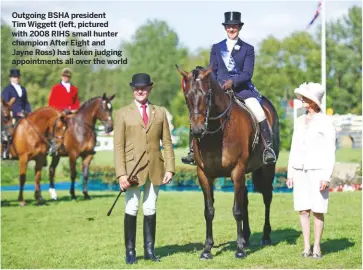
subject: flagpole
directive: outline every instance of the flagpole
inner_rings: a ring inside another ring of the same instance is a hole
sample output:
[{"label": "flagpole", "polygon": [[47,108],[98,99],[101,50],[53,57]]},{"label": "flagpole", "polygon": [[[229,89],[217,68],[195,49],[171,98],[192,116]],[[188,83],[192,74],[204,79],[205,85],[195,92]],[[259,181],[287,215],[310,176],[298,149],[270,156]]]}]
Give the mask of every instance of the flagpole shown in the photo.
[{"label": "flagpole", "polygon": [[326,89],[326,92],[322,99],[322,110],[325,114],[326,112],[326,98],[327,94],[326,83],[326,11],[326,4],[325,0],[321,0],[321,83],[324,89]]}]

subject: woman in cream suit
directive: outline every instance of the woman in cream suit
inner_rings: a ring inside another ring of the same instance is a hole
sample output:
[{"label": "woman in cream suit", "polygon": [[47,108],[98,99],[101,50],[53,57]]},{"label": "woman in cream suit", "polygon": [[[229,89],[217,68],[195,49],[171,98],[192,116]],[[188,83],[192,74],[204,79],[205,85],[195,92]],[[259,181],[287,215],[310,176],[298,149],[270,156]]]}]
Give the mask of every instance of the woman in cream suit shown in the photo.
[{"label": "woman in cream suit", "polygon": [[[289,158],[287,187],[291,188],[294,187],[293,194],[295,211],[299,211],[304,241],[304,250],[301,256],[306,257],[321,258],[320,244],[324,225],[324,213],[327,213],[328,205],[329,186],[335,162],[335,150],[336,132],[331,120],[326,115],[321,112],[321,103],[325,90],[319,83],[305,83],[295,90],[295,94],[303,103],[303,105],[306,110],[305,114],[299,117],[295,126]],[[310,212],[312,212],[314,217],[314,227],[315,241],[312,251],[310,247]]]}]

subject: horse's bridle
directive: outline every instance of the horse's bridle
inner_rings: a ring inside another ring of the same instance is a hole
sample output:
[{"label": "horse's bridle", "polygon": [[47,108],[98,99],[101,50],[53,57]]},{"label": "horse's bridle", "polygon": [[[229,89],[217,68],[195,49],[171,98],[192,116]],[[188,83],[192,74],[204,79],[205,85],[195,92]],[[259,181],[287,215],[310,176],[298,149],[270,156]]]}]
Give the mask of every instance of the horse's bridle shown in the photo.
[{"label": "horse's bridle", "polygon": [[[214,134],[218,132],[219,130],[223,129],[226,123],[229,118],[231,110],[233,103],[233,92],[234,91],[230,90],[226,92],[229,96],[229,104],[228,106],[222,113],[215,117],[210,117],[211,110],[212,104],[212,90],[210,85],[210,81],[208,79],[208,90],[206,94],[207,98],[206,103],[206,109],[204,113],[197,112],[193,111],[193,113],[190,113],[189,118],[191,124],[191,117],[194,115],[201,115],[205,116],[205,124],[204,122],[205,129],[202,133],[201,138],[202,138],[207,134]],[[226,116],[221,124],[217,129],[212,131],[208,130],[208,124],[209,120],[218,120],[222,118],[222,117]],[[197,81],[202,81],[204,80],[198,79],[194,80]]]},{"label": "horse's bridle", "polygon": [[6,120],[6,124],[1,123],[1,135],[2,139],[4,142],[8,142],[11,141],[12,136],[9,133],[9,131],[12,127],[14,130],[14,126],[12,122],[12,115],[11,117],[12,112],[10,112],[10,116],[5,118],[5,117],[2,111],[1,115],[2,119],[2,120]]}]

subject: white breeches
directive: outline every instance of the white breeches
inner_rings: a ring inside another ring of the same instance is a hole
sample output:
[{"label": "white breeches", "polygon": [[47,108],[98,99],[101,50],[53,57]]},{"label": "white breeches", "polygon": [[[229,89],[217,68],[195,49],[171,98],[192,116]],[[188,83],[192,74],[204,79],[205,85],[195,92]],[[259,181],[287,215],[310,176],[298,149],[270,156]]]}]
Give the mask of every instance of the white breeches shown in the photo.
[{"label": "white breeches", "polygon": [[[144,186],[143,209],[143,213],[147,216],[156,214],[156,203],[158,195],[159,190],[159,186],[154,186],[148,179]],[[139,208],[139,204],[141,192],[141,187],[131,187],[126,190],[125,199],[125,213],[130,214],[128,215],[136,216],[138,212]]]},{"label": "white breeches", "polygon": [[293,190],[294,206],[294,210],[297,211],[310,210],[316,213],[327,213],[328,207],[328,201],[329,193],[328,189],[320,192],[320,187],[323,176],[322,178],[323,171],[318,169],[312,170],[298,170],[294,169],[293,176]]},{"label": "white breeches", "polygon": [[252,97],[253,98],[248,98],[244,100],[246,105],[252,112],[256,118],[258,122],[261,122],[266,119],[266,117],[261,105],[260,104],[257,99]]}]

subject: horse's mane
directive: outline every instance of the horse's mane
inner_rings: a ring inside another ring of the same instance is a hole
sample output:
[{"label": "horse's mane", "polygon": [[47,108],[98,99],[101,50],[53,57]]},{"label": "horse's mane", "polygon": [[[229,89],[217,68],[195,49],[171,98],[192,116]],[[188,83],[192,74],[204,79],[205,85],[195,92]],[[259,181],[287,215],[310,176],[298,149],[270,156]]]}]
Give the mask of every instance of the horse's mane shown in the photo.
[{"label": "horse's mane", "polygon": [[93,98],[92,98],[82,104],[78,111],[82,111],[81,110],[86,108],[87,107],[97,99],[101,98],[103,97],[98,96]]}]

